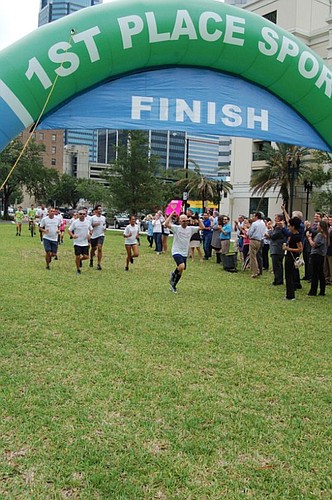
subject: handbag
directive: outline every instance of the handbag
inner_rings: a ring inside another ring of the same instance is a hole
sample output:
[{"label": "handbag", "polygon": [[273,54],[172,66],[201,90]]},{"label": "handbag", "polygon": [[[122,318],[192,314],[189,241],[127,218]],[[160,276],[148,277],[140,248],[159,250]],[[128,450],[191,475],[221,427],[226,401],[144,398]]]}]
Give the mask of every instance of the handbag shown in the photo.
[{"label": "handbag", "polygon": [[303,259],[304,258],[299,257],[295,258],[293,254],[293,252],[291,252],[292,256],[294,260],[294,267],[297,269],[303,266],[305,263]]}]

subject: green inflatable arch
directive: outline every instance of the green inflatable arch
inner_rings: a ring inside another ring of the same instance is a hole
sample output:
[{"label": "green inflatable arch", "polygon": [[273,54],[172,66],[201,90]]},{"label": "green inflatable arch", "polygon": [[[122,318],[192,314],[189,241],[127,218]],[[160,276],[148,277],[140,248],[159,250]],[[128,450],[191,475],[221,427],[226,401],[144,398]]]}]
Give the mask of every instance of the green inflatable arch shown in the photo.
[{"label": "green inflatable arch", "polygon": [[0,149],[27,127],[36,121],[41,114],[49,114],[65,102],[95,86],[127,74],[163,67],[186,66],[204,67],[237,75],[270,91],[293,108],[318,132],[329,148],[332,148],[331,106],[332,86],[332,71],[321,58],[296,38],[263,18],[244,10],[227,5],[217,0],[168,0],[164,2],[157,0],[115,0],[111,3],[85,9],[40,28],[0,53]]}]

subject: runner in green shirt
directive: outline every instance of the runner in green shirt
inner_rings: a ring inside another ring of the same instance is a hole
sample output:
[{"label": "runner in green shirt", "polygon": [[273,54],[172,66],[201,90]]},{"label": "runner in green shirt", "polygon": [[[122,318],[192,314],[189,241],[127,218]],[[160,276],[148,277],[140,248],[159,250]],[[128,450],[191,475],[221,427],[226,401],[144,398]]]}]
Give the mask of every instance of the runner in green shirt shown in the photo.
[{"label": "runner in green shirt", "polygon": [[24,213],[21,206],[19,206],[18,209],[15,214],[16,230],[16,236],[21,236],[22,224],[24,217]]}]

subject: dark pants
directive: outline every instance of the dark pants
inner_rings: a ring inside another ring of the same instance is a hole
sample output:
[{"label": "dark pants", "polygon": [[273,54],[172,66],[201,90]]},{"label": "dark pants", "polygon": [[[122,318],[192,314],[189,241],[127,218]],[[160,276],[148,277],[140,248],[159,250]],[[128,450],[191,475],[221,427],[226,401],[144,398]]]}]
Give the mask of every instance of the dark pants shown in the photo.
[{"label": "dark pants", "polygon": [[149,235],[147,237],[148,244],[149,242],[149,247],[152,248],[154,239],[153,240],[153,236]]},{"label": "dark pants", "polygon": [[283,259],[284,255],[282,254],[273,254],[272,256],[271,254],[273,272],[274,274],[274,284],[277,285],[282,285],[283,283]]},{"label": "dark pants", "polygon": [[262,265],[263,269],[268,270],[269,268],[269,253],[270,245],[268,244],[263,244],[262,249]]},{"label": "dark pants", "polygon": [[294,272],[294,260],[290,252],[289,251],[285,257],[285,269],[286,291],[286,297],[287,299],[291,299],[295,298],[295,293]]},{"label": "dark pants", "polygon": [[211,253],[212,247],[211,248],[212,235],[212,231],[205,235],[203,235],[203,246],[205,260],[211,257]]},{"label": "dark pants", "polygon": [[324,272],[324,257],[320,255],[316,254],[311,254],[312,273],[311,282],[311,287],[309,293],[310,295],[317,295],[318,281],[320,285],[320,294],[323,295],[325,294],[325,286],[326,284]]},{"label": "dark pants", "polygon": [[309,280],[311,279],[311,264],[310,259],[311,247],[306,238],[303,245],[303,258],[305,263],[304,272],[304,279]]},{"label": "dark pants", "polygon": [[162,251],[162,233],[158,233],[156,232],[153,234],[154,238],[156,247],[155,250],[159,253],[163,252]]}]

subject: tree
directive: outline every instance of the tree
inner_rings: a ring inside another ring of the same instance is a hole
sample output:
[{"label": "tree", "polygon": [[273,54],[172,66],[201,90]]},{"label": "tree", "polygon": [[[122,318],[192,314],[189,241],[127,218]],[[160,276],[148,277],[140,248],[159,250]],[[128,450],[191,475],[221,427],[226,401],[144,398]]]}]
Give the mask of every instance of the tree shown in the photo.
[{"label": "tree", "polygon": [[158,181],[157,175],[160,169],[159,163],[156,157],[150,154],[146,135],[140,131],[127,131],[125,144],[118,147],[118,158],[105,174],[105,178],[109,184],[109,188],[114,208],[120,211],[128,211],[131,213],[138,213],[153,209],[158,203],[161,197],[161,187]]},{"label": "tree", "polygon": [[[49,180],[50,176],[47,169],[43,165],[41,153],[44,149],[42,145],[37,145],[35,141],[31,140],[24,151],[19,160],[18,159],[23,149],[23,145],[20,141],[16,139],[9,144],[0,154],[0,184],[4,184],[2,191],[2,195],[4,208],[4,218],[8,218],[8,209],[10,202],[15,194],[21,195],[23,188],[26,188],[30,195],[36,196],[38,198],[41,192],[45,193]],[[6,181],[6,179],[12,168],[18,160],[17,165]]]},{"label": "tree", "polygon": [[47,200],[49,204],[62,205],[69,205],[75,208],[80,198],[78,186],[78,180],[77,178],[67,174],[62,174],[64,175],[59,176],[56,182],[53,186],[51,190],[49,190]]},{"label": "tree", "polygon": [[[219,194],[218,191],[218,181],[214,179],[209,178],[201,174],[200,169],[197,163],[192,160],[188,161],[192,162],[195,166],[194,170],[185,170],[186,177],[181,179],[177,181],[177,185],[181,187],[188,192],[188,195],[199,197],[202,201],[202,209],[204,210],[206,201],[210,200],[217,203]],[[232,190],[232,186],[228,181],[223,181],[222,186],[223,191],[228,193]],[[181,169],[181,176],[183,171]]]},{"label": "tree", "polygon": [[110,196],[109,189],[102,184],[93,180],[89,179],[78,179],[78,193],[81,199],[85,199],[94,206],[97,204],[100,204],[110,206],[111,204],[111,200]]},{"label": "tree", "polygon": [[298,157],[300,161],[299,168],[296,174],[296,182],[306,179],[308,181],[312,180],[315,186],[322,185],[326,179],[323,168],[323,164],[326,159],[326,155],[317,151],[313,152],[307,148],[286,144],[278,143],[274,146],[268,143],[265,143],[261,152],[261,159],[265,161],[266,165],[260,170],[253,172],[250,183],[253,194],[258,194],[264,197],[267,191],[271,189],[278,192],[278,199],[281,198],[288,209],[290,197],[290,188],[292,180],[292,173],[289,163],[289,158],[293,159]]}]

